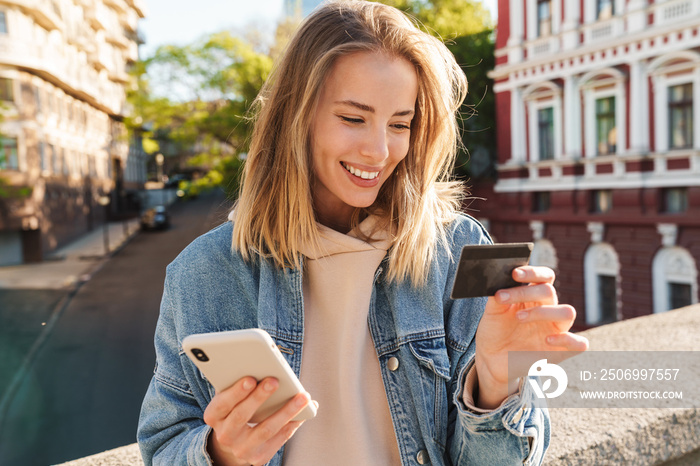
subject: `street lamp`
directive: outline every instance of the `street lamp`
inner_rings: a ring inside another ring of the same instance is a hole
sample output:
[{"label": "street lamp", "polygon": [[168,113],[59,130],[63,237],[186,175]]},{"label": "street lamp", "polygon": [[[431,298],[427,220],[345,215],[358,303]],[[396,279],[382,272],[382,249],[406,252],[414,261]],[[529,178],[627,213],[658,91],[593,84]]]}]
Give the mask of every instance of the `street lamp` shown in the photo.
[{"label": "street lamp", "polygon": [[158,181],[162,183],[163,181],[163,170],[164,158],[163,154],[159,153],[157,153],[155,159],[156,159],[157,167],[157,177]]},{"label": "street lamp", "polygon": [[165,186],[163,180],[163,171],[164,157],[162,153],[157,153],[155,158],[157,165],[157,178],[159,183],[161,183],[161,201],[165,206]]},{"label": "street lamp", "polygon": [[97,200],[100,205],[104,207],[103,235],[104,245],[104,254],[105,256],[109,254],[109,237],[107,217],[108,217],[108,207],[110,203],[110,196],[99,196]]}]

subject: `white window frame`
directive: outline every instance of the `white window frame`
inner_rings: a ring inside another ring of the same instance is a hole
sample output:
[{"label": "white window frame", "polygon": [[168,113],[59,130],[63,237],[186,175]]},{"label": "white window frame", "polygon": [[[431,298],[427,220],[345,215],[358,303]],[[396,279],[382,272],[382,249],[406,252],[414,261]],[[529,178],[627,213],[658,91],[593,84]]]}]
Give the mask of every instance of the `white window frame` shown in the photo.
[{"label": "white window frame", "polygon": [[589,325],[595,325],[601,323],[601,311],[598,306],[599,300],[598,275],[612,276],[616,277],[616,295],[617,299],[616,308],[618,321],[621,314],[621,287],[620,266],[619,257],[613,246],[608,243],[593,243],[586,251],[584,259],[584,270],[586,309],[586,323]]},{"label": "white window frame", "polygon": [[669,293],[668,286],[670,282],[691,285],[691,304],[698,304],[698,271],[696,262],[690,252],[684,248],[676,246],[667,246],[661,248],[655,255],[652,264],[653,302],[653,313],[661,313],[669,310]]},{"label": "white window frame", "polygon": [[[619,70],[609,68],[586,75],[581,81],[584,98],[584,121],[585,157],[597,158],[597,143],[596,100],[608,97],[615,97],[615,119],[617,138],[615,156],[626,152],[628,144],[626,126],[627,115],[626,108],[626,88],[625,84],[627,79]],[[593,80],[599,75],[612,75],[611,79]]]},{"label": "white window frame", "polygon": [[700,74],[696,68],[695,73],[690,73],[683,75],[668,77],[661,75],[654,79],[655,95],[655,130],[656,152],[665,152],[689,149],[671,149],[669,145],[669,128],[668,89],[677,85],[692,84],[693,90],[693,149],[700,149]]},{"label": "white window frame", "polygon": [[539,130],[538,111],[547,108],[553,108],[554,156],[553,160],[558,160],[563,158],[562,117],[562,90],[556,85],[550,82],[544,83],[539,83],[529,87],[524,93],[524,99],[528,114],[527,132],[529,140],[529,145],[528,149],[529,153],[528,160],[532,162],[536,162],[540,161],[539,146]]},{"label": "white window frame", "polygon": [[[590,0],[583,2],[584,24],[593,23],[598,21],[597,14],[597,2]],[[625,11],[625,0],[614,0],[614,12],[613,18],[622,16]]]},{"label": "white window frame", "polygon": [[[668,89],[673,86],[691,83],[693,87],[693,149],[700,149],[700,54],[687,50],[662,56],[650,63],[649,70],[652,80],[654,99],[654,111],[652,116],[654,120],[655,152],[664,153],[669,151],[669,140],[668,127],[669,123],[668,102]],[[667,66],[668,62],[678,62],[678,60],[686,61]],[[672,72],[674,76],[667,76]]]},{"label": "white window frame", "polygon": [[[537,0],[527,0],[526,16],[527,26],[527,40],[535,40],[541,38],[538,34],[538,13],[537,8],[538,4]],[[557,36],[561,30],[561,6],[562,0],[551,0],[551,15],[552,19],[551,30],[551,34],[545,37]]]},{"label": "white window frame", "polygon": [[535,241],[530,260],[530,264],[534,266],[546,266],[557,272],[558,268],[558,259],[556,249],[551,241],[547,239],[540,239]]}]

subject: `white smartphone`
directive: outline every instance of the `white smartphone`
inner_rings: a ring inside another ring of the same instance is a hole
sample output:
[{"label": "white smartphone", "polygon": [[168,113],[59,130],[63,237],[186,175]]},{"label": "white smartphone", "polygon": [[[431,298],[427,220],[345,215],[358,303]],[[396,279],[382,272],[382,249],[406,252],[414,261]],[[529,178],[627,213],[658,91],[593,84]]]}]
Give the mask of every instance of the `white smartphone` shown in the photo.
[{"label": "white smartphone", "polygon": [[[190,335],[183,340],[183,350],[214,387],[217,393],[228,388],[243,377],[251,376],[260,381],[267,377],[275,377],[279,383],[278,389],[264,402],[251,419],[250,423],[259,423],[278,410],[297,394],[305,391],[295,374],[268,333],[260,329],[245,329],[241,330]],[[316,405],[312,401],[293,420],[306,420],[316,416]]]}]

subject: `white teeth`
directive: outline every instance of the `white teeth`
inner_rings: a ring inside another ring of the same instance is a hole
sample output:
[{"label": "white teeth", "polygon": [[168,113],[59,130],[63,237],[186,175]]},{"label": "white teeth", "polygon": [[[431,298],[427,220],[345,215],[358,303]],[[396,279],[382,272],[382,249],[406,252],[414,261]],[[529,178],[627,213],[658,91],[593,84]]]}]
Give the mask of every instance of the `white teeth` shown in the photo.
[{"label": "white teeth", "polygon": [[352,174],[363,179],[367,179],[370,180],[376,178],[380,172],[372,172],[362,171],[353,167],[346,163],[342,163],[345,169],[349,171]]}]

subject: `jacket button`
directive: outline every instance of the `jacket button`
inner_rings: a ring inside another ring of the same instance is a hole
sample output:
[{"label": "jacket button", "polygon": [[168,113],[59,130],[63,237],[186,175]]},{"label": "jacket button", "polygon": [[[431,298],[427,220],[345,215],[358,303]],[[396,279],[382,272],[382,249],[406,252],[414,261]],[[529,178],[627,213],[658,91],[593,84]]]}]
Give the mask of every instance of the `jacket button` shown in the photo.
[{"label": "jacket button", "polygon": [[423,450],[419,451],[416,457],[418,463],[421,465],[427,464],[429,462],[429,458],[428,454],[426,450]]},{"label": "jacket button", "polygon": [[387,361],[387,366],[390,371],[395,371],[397,370],[399,366],[399,362],[398,358],[394,357],[392,357]]}]

